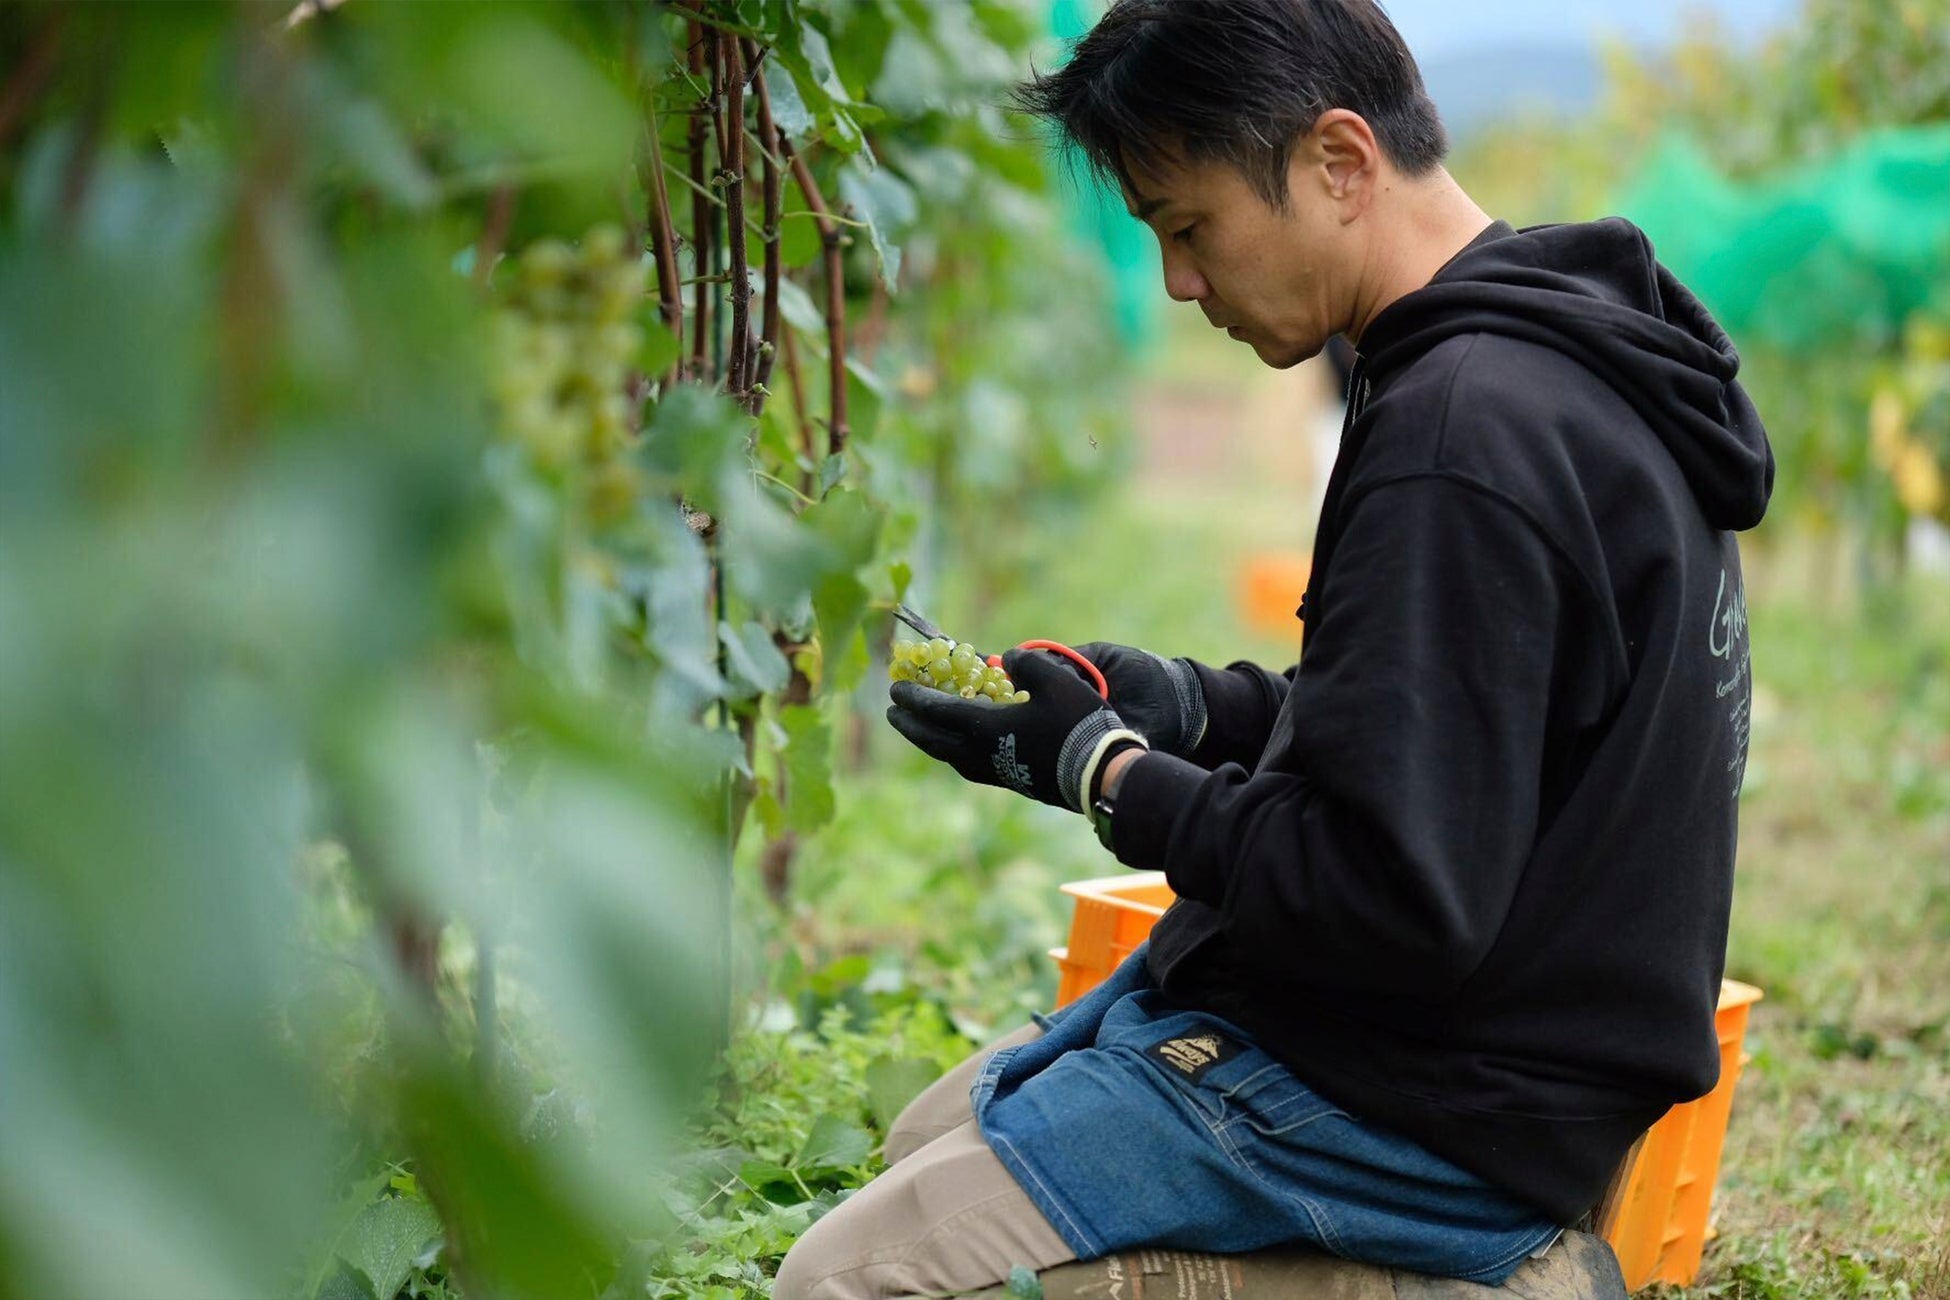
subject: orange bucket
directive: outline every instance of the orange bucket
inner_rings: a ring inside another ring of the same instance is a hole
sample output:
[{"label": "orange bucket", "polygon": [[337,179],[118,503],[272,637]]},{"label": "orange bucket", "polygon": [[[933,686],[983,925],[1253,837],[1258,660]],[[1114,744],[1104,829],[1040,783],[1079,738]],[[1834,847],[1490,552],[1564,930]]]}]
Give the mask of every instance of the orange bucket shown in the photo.
[{"label": "orange bucket", "polygon": [[[1636,1145],[1595,1214],[1596,1228],[1617,1254],[1627,1286],[1635,1290],[1656,1281],[1688,1286],[1697,1275],[1705,1242],[1713,1236],[1710,1211],[1733,1095],[1745,1059],[1742,1047],[1750,1007],[1764,996],[1758,988],[1726,979],[1715,1016],[1722,1060],[1720,1080],[1708,1096],[1672,1108]],[[1067,1005],[1103,981],[1145,937],[1175,897],[1161,872],[1136,873],[1069,883],[1061,887],[1076,900],[1068,946],[1049,950],[1059,967],[1058,1006]]]},{"label": "orange bucket", "polygon": [[1243,621],[1253,631],[1272,635],[1292,635],[1295,631],[1296,611],[1306,591],[1311,569],[1311,555],[1304,552],[1259,552],[1247,558],[1239,569],[1238,588]]}]

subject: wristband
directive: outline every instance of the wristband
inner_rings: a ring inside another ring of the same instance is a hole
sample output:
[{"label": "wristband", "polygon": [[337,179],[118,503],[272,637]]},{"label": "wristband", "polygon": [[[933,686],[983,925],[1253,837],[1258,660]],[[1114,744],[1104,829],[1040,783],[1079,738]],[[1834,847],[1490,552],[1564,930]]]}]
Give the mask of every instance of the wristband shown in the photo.
[{"label": "wristband", "polygon": [[[1115,854],[1112,832],[1115,804],[1114,798],[1097,791],[1089,803],[1088,814],[1094,831],[1101,845],[1107,850]],[[1106,748],[1098,757],[1098,764],[1106,763],[1114,755],[1134,748],[1148,753],[1148,747],[1139,740],[1134,743],[1122,740]],[[1093,782],[1096,774],[1094,765],[1091,774]]]},{"label": "wristband", "polygon": [[1097,789],[1097,779],[1100,768],[1112,752],[1133,747],[1148,751],[1150,746],[1141,735],[1125,727],[1109,733],[1099,741],[1089,756],[1082,773],[1081,792],[1086,812],[1101,796]]}]

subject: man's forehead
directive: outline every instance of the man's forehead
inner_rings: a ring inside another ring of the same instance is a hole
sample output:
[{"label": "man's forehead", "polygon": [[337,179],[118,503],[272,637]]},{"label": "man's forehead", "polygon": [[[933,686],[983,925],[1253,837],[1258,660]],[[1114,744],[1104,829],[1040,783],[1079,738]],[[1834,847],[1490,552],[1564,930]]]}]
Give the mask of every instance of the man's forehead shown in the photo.
[{"label": "man's forehead", "polygon": [[1127,186],[1125,192],[1127,211],[1139,221],[1147,221],[1170,203],[1173,196],[1161,193],[1147,198],[1140,192]]},{"label": "man's forehead", "polygon": [[1179,157],[1169,153],[1148,160],[1148,165],[1125,155],[1121,185],[1127,210],[1138,221],[1147,221],[1179,197],[1177,192],[1184,182],[1186,169]]},{"label": "man's forehead", "polygon": [[1139,221],[1147,221],[1168,207],[1178,206],[1184,199],[1184,173],[1175,169],[1162,175],[1158,171],[1134,172],[1127,175],[1122,184],[1122,189],[1127,211]]}]

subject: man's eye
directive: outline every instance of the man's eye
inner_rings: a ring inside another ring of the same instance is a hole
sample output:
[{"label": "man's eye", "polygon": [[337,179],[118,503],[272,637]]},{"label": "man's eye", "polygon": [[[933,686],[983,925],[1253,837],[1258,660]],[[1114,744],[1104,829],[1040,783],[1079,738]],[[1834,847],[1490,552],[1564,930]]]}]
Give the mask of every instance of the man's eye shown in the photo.
[{"label": "man's eye", "polygon": [[1172,238],[1177,241],[1182,242],[1189,242],[1191,234],[1196,228],[1197,223],[1193,223],[1173,233]]}]

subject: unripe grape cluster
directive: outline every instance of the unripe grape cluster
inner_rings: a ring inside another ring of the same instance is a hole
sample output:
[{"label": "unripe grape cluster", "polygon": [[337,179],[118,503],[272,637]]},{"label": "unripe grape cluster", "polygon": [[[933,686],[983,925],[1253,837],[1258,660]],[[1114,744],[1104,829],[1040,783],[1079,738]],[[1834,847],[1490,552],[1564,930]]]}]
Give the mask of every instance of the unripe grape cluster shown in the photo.
[{"label": "unripe grape cluster", "polygon": [[616,505],[628,505],[631,471],[625,453],[634,432],[628,380],[645,338],[634,318],[645,297],[646,274],[640,258],[630,255],[622,231],[602,224],[589,231],[576,248],[554,238],[537,241],[512,260],[512,275],[504,275],[503,306],[495,313],[491,384],[505,427],[544,471],[559,472],[578,466],[588,470],[592,505],[603,515],[604,496],[624,496]]},{"label": "unripe grape cluster", "polygon": [[1031,698],[1028,692],[1017,690],[1001,667],[989,665],[969,644],[935,638],[924,642],[898,642],[893,645],[890,675],[893,680],[915,682],[968,699],[985,698],[997,703],[1025,703]]}]

